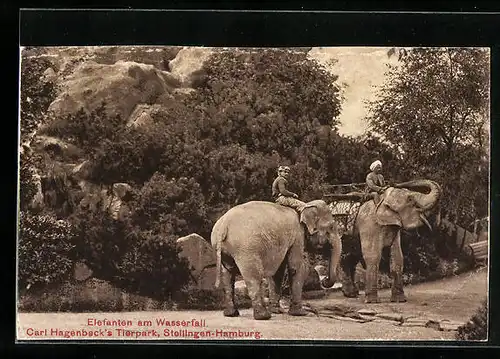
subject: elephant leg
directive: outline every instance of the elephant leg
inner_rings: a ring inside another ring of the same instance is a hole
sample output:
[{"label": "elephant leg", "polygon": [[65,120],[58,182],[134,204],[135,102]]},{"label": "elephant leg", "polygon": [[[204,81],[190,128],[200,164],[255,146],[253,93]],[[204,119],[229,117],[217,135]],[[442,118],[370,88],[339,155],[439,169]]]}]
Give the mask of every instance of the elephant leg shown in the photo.
[{"label": "elephant leg", "polygon": [[289,251],[287,258],[289,279],[291,290],[291,299],[290,308],[288,312],[289,315],[298,316],[304,316],[308,314],[306,310],[302,308],[302,293],[305,271],[304,261],[305,262],[303,247],[294,244]]},{"label": "elephant leg", "polygon": [[248,290],[249,295],[252,301],[252,305],[254,314],[254,319],[259,320],[266,320],[271,318],[271,314],[268,309],[264,306],[262,292],[262,279],[253,278],[245,280]]},{"label": "elephant leg", "polygon": [[400,233],[399,230],[391,247],[391,272],[393,280],[391,299],[391,302],[406,302],[407,299],[404,293],[403,286],[403,279],[402,279],[404,260],[402,252],[401,245]]},{"label": "elephant leg", "polygon": [[235,274],[229,271],[222,265],[222,275],[221,277],[223,285],[224,290],[225,308],[223,312],[224,316],[231,317],[235,317],[239,316],[239,312],[235,305],[234,296]]},{"label": "elephant leg", "polygon": [[364,238],[361,238],[361,242],[363,257],[366,265],[365,282],[365,303],[380,303],[378,295],[378,278],[379,266],[382,254],[383,238],[381,238],[383,234],[379,232],[377,233],[375,238],[370,238],[370,234],[365,234]]},{"label": "elephant leg", "polygon": [[344,236],[342,239],[342,246],[345,253],[342,260],[341,265],[342,273],[341,271],[342,279],[342,291],[345,297],[352,298],[357,298],[359,294],[359,291],[355,283],[355,277],[356,267],[361,258],[361,249],[360,242],[359,238],[351,236]]},{"label": "elephant leg", "polygon": [[357,298],[359,294],[359,291],[355,284],[355,277],[356,261],[350,261],[345,264],[345,269],[342,274],[342,291],[345,297],[352,298]]},{"label": "elephant leg", "polygon": [[252,302],[252,304],[254,319],[259,320],[266,320],[271,318],[271,314],[264,304],[263,295],[263,287],[262,283],[263,275],[262,276],[263,271],[257,266],[258,261],[255,259],[251,259],[253,260],[249,260],[250,265],[246,266],[240,266],[240,271],[245,281],[249,296]]},{"label": "elephant leg", "polygon": [[284,275],[286,267],[286,261],[284,261],[280,266],[275,274],[269,281],[269,307],[271,312],[278,314],[284,313],[284,310],[280,306],[279,302],[281,295],[281,289]]}]

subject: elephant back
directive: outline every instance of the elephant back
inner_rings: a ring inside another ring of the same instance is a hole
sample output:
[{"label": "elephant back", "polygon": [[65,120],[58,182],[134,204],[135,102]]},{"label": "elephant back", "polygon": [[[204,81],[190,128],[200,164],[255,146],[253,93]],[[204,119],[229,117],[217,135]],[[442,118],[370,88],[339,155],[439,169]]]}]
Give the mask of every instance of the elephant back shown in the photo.
[{"label": "elephant back", "polygon": [[246,219],[253,218],[257,219],[260,221],[274,220],[278,218],[292,222],[299,222],[299,217],[298,213],[295,209],[272,202],[266,201],[251,201],[236,206],[229,210],[226,214],[232,217],[245,217]]}]

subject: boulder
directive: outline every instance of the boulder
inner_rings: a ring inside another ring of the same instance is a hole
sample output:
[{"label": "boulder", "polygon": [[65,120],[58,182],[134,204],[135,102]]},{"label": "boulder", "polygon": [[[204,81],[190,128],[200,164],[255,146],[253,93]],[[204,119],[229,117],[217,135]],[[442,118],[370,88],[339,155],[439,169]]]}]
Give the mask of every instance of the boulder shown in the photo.
[{"label": "boulder", "polygon": [[180,84],[170,73],[159,70],[153,66],[129,61],[119,61],[111,65],[101,64],[90,60],[80,63],[68,77],[61,82],[61,92],[54,102],[49,106],[49,112],[57,116],[65,116],[74,114],[80,109],[90,112],[99,108],[104,101],[107,115],[111,117],[118,115],[125,121],[129,118],[136,105],[143,103],[150,104],[155,103],[156,99],[163,94],[171,91]]},{"label": "boulder", "polygon": [[106,64],[113,64],[120,60],[127,61],[134,61],[152,65],[161,70],[168,70],[168,61],[175,58],[176,54],[180,51],[181,47],[171,46],[98,46],[93,52],[96,62]]},{"label": "boulder", "polygon": [[34,181],[36,188],[36,192],[30,204],[30,207],[35,210],[38,210],[44,207],[44,196],[42,188],[42,181],[41,177],[38,173],[34,173],[33,176]]},{"label": "boulder", "polygon": [[43,76],[42,80],[47,82],[51,82],[56,80],[57,79],[57,75],[55,71],[50,67],[49,67],[43,72]]},{"label": "boulder", "polygon": [[204,238],[197,234],[194,233],[178,239],[177,244],[181,250],[179,256],[186,258],[191,266],[191,273],[197,282],[197,286],[200,290],[203,286],[209,289],[213,289],[215,284],[215,269],[213,272],[205,269],[216,266],[216,256],[210,244]]},{"label": "boulder", "polygon": [[156,105],[138,104],[129,117],[127,123],[127,127],[137,127],[145,125],[153,122],[153,115],[159,111],[160,111],[161,107],[160,105]]},{"label": "boulder", "polygon": [[132,191],[132,187],[129,184],[125,183],[114,183],[112,187],[112,189],[113,195],[117,197],[117,198],[124,199],[126,195]]},{"label": "boulder", "polygon": [[197,284],[199,289],[208,290],[213,290],[214,288],[216,277],[216,269],[214,266],[210,266],[203,269],[198,277],[198,279]]},{"label": "boulder", "polygon": [[178,52],[176,57],[168,63],[171,72],[181,83],[183,87],[191,87],[194,79],[193,74],[201,70],[205,61],[208,59],[213,52],[213,50],[209,48],[197,47],[184,47]]}]

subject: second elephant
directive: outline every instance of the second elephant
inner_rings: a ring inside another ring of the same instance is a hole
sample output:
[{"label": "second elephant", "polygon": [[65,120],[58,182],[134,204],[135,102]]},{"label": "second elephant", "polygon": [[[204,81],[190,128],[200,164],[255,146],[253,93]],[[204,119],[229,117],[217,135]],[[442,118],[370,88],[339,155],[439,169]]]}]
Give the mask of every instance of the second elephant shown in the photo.
[{"label": "second elephant", "polygon": [[379,203],[370,200],[362,204],[356,217],[353,238],[344,238],[344,242],[349,241],[344,247],[359,248],[361,253],[361,257],[354,255],[342,265],[344,269],[342,285],[344,295],[348,297],[358,297],[358,291],[354,282],[354,276],[357,263],[360,259],[366,270],[365,285],[365,295],[367,303],[379,302],[378,293],[378,274],[383,248],[390,247],[390,266],[393,280],[391,302],[405,302],[406,298],[403,288],[403,254],[401,248],[401,229],[412,230],[425,225],[431,229],[436,228],[440,223],[440,203],[442,192],[441,187],[436,182],[429,180],[417,180],[399,184],[386,190],[382,195]]}]

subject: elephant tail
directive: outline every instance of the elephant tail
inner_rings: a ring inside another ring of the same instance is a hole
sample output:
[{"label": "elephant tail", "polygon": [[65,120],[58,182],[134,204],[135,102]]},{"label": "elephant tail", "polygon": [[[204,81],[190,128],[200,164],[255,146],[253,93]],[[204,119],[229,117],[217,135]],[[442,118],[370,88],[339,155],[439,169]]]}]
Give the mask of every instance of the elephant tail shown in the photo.
[{"label": "elephant tail", "polygon": [[226,239],[227,233],[227,226],[224,225],[222,221],[221,221],[215,225],[211,236],[211,240],[212,244],[215,248],[216,252],[216,274],[215,287],[220,289],[220,280],[222,268],[221,266],[222,242]]}]

